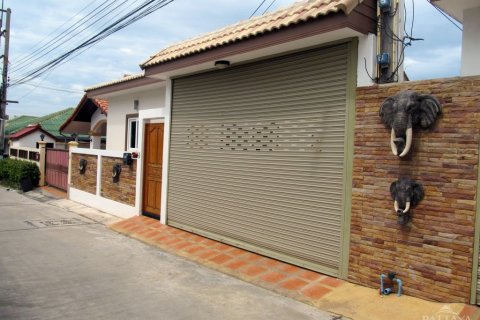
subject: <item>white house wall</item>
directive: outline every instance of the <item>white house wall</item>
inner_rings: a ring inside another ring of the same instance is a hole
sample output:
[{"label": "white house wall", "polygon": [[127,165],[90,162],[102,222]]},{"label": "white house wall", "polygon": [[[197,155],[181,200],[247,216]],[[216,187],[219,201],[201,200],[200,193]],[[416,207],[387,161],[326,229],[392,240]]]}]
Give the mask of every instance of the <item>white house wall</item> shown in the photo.
[{"label": "white house wall", "polygon": [[480,7],[475,7],[477,8],[468,9],[463,12],[463,29],[462,52],[462,56],[461,75],[464,76],[480,75],[480,61],[479,57],[480,47]]},{"label": "white house wall", "polygon": [[[40,134],[43,133],[39,130],[37,130],[29,134],[18,139],[12,141],[11,147],[23,147],[36,148],[36,143],[41,140],[40,138]],[[50,137],[46,135],[44,140],[48,143],[55,143],[55,140]]]},{"label": "white house wall", "polygon": [[[157,110],[164,107],[165,103],[165,87],[154,89],[153,90],[124,95],[120,95],[109,98],[109,111],[107,125],[107,142],[106,149],[110,150],[125,151],[126,120],[126,116],[130,114],[136,114],[148,110]],[[138,110],[134,110],[134,100],[139,100],[139,106]],[[139,136],[139,144],[142,141]],[[139,127],[139,132],[141,131],[141,127]]]},{"label": "white house wall", "polygon": [[107,119],[106,115],[102,113],[100,109],[97,109],[94,113],[91,118],[90,126],[90,130],[93,131],[93,130],[100,121],[107,120]]},{"label": "white house wall", "polygon": [[357,86],[369,86],[373,84],[373,81],[371,77],[375,77],[376,69],[376,47],[377,37],[373,34],[359,36],[358,49],[357,74]]}]

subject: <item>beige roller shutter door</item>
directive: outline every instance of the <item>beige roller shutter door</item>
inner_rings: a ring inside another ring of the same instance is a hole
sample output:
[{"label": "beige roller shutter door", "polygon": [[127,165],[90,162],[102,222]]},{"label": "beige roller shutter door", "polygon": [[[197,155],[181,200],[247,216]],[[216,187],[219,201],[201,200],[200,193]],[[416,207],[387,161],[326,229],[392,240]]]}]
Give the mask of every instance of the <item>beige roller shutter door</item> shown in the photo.
[{"label": "beige roller shutter door", "polygon": [[[477,279],[476,296],[476,301],[477,305],[480,305],[480,270],[477,270]],[[478,265],[477,269],[480,269],[480,254],[477,259],[478,259]],[[479,251],[480,253],[480,250]]]},{"label": "beige roller shutter door", "polygon": [[177,227],[192,231],[289,262],[334,275],[338,275],[341,254],[342,208],[346,111],[348,44],[342,44],[326,48],[311,50],[222,70],[175,79],[173,83],[171,142],[169,166],[168,207],[168,224]]}]

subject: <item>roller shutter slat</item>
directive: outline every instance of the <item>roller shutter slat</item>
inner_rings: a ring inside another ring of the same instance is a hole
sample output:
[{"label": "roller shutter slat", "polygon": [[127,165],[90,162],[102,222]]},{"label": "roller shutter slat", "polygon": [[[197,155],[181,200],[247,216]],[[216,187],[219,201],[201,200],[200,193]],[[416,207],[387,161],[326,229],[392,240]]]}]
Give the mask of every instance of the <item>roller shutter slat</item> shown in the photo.
[{"label": "roller shutter slat", "polygon": [[271,252],[272,256],[320,270],[326,270],[333,275],[338,275],[343,214],[342,200],[344,189],[343,173],[347,78],[347,45],[337,45],[257,62],[223,70],[194,75],[173,80],[168,200],[168,224],[189,230],[197,231],[227,242],[244,244],[250,249],[260,252]]}]

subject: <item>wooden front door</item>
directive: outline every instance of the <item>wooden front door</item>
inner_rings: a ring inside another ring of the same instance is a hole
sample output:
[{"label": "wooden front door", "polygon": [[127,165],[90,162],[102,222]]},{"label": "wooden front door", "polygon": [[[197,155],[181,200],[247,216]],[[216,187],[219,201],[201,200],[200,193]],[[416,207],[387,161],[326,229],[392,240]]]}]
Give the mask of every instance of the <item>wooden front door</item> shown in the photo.
[{"label": "wooden front door", "polygon": [[163,142],[164,132],[164,123],[156,123],[154,124],[145,124],[145,131],[144,165],[143,188],[143,200],[142,209],[143,215],[150,216],[156,218],[160,217],[161,194],[162,176]]}]

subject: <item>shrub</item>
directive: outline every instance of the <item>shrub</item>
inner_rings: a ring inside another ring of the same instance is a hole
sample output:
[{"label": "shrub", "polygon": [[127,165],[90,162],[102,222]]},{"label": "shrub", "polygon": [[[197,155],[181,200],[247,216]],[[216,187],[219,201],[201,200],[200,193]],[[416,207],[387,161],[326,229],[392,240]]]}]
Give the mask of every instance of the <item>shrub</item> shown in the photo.
[{"label": "shrub", "polygon": [[22,160],[14,159],[6,158],[8,159],[0,159],[0,180],[10,186],[18,188],[22,179],[26,178],[30,178],[34,186],[38,186],[39,181],[40,177],[40,173],[39,169],[35,163],[30,162]]}]

